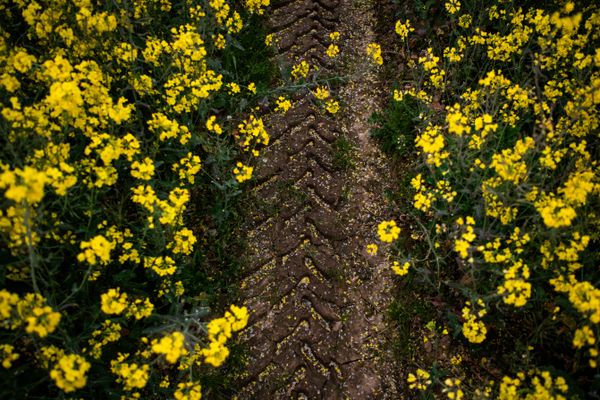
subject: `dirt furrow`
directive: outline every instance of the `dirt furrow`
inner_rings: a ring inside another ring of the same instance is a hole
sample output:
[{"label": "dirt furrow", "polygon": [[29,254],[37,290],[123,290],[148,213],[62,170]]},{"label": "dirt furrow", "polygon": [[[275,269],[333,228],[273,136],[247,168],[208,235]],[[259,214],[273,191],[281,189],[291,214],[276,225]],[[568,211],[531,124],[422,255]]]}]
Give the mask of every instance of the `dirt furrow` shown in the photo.
[{"label": "dirt furrow", "polygon": [[[367,255],[364,249],[373,236],[377,222],[382,219],[385,161],[368,139],[368,118],[377,106],[375,68],[363,52],[373,35],[373,3],[368,1],[360,4],[349,0],[287,0],[273,5],[269,24],[278,42],[281,59],[289,65],[304,60],[320,69],[349,77],[339,92],[343,105],[340,116],[334,118],[319,109],[306,91],[286,115],[270,118],[269,127],[274,140],[257,168],[254,196],[260,204],[248,219],[249,262],[242,286],[244,301],[252,311],[251,321],[243,336],[249,352],[247,372],[238,395],[238,399],[384,399],[394,397],[393,367],[385,345],[383,317],[389,301],[390,273],[384,260]],[[342,62],[337,67],[324,55],[328,34],[334,31],[342,32]],[[335,164],[340,139],[354,144],[344,169]]]}]

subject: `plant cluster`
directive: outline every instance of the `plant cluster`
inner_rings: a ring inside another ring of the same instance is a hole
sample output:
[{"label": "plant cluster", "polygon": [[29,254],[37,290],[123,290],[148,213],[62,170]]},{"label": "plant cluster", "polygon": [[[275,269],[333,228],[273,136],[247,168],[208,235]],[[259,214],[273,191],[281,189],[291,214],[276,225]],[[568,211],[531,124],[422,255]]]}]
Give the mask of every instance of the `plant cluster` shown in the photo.
[{"label": "plant cluster", "polygon": [[235,58],[248,52],[242,45],[244,33],[258,23],[252,13],[262,13],[269,0],[232,4],[222,0],[99,1],[91,0],[0,0],[0,254],[0,398],[63,398],[67,396],[122,399],[153,398],[201,399],[203,377],[229,357],[229,340],[248,323],[246,307],[227,306],[221,318],[208,318],[221,311],[209,309],[210,295],[219,291],[215,269],[223,267],[227,258],[218,252],[223,218],[231,209],[231,201],[241,192],[240,183],[252,177],[251,161],[270,140],[261,120],[250,107],[269,83],[245,81],[252,72],[235,68]]},{"label": "plant cluster", "polygon": [[412,28],[426,25],[424,21],[400,19],[395,26],[411,74],[410,80],[391,88],[393,99],[387,113],[374,119],[384,124],[375,132],[387,150],[418,157],[410,179],[410,233],[396,238],[391,221],[380,224],[379,237],[384,244],[394,238],[389,250],[392,270],[404,280],[410,274],[413,286],[425,283],[446,306],[438,317],[445,319],[453,336],[471,349],[471,356],[489,359],[502,373],[475,376],[444,362],[418,366],[407,376],[409,387],[426,397],[442,392],[449,398],[562,399],[573,396],[588,397],[597,389],[600,324],[600,272],[598,268],[598,198],[600,183],[598,176],[598,146],[600,90],[600,9],[594,4],[564,2],[521,4],[503,0],[490,2],[449,0],[435,12],[445,14],[445,24],[427,36],[427,28],[412,42],[424,45],[418,54],[411,53],[409,42],[415,34]]}]

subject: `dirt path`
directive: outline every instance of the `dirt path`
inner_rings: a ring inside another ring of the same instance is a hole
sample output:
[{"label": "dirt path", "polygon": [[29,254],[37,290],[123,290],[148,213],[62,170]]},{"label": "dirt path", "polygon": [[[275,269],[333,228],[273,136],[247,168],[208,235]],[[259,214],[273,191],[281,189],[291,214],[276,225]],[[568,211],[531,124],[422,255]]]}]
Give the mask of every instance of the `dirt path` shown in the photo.
[{"label": "dirt path", "polygon": [[[383,317],[390,299],[391,277],[385,260],[367,255],[364,247],[373,240],[377,223],[383,218],[385,162],[368,137],[369,127],[367,120],[376,107],[377,81],[373,66],[365,56],[364,50],[373,37],[373,5],[371,1],[331,0],[287,0],[272,5],[270,20],[271,29],[277,39],[280,55],[291,64],[302,58],[323,70],[351,77],[338,94],[344,104],[339,117],[332,118],[312,104],[308,93],[302,96],[285,115],[274,116],[269,122],[272,143],[257,170],[258,183],[254,191],[259,207],[249,218],[249,267],[242,285],[244,302],[253,312],[245,337],[250,353],[248,372],[240,386],[239,399],[393,399],[396,394],[393,378],[395,369],[386,350]],[[342,58],[350,61],[337,70],[325,56],[327,33],[340,30],[342,37]],[[341,137],[355,144],[348,161],[351,167],[341,168],[334,162]]]}]

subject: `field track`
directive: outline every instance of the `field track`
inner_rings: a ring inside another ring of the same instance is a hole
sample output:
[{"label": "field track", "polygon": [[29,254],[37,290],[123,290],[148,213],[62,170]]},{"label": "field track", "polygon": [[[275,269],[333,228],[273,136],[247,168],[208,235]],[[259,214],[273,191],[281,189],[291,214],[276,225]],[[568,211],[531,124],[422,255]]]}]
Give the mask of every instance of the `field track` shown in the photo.
[{"label": "field track", "polygon": [[[243,284],[244,300],[252,311],[250,326],[245,333],[245,340],[250,352],[248,371],[239,394],[240,399],[386,399],[393,393],[385,381],[392,371],[385,371],[378,344],[381,339],[377,333],[383,326],[381,312],[388,296],[383,281],[390,278],[381,271],[383,262],[365,254],[366,236],[374,234],[373,223],[379,219],[375,190],[380,185],[367,161],[366,151],[376,152],[373,147],[357,145],[357,158],[354,168],[340,168],[335,162],[336,142],[343,136],[355,143],[364,141],[368,131],[366,120],[372,110],[360,93],[361,80],[351,81],[354,98],[342,98],[351,118],[335,119],[314,104],[308,91],[301,92],[292,108],[284,115],[278,114],[269,120],[269,131],[272,141],[256,171],[257,184],[253,195],[262,206],[250,217],[250,261]],[[366,59],[363,49],[355,49],[368,37],[349,30],[370,28],[363,23],[368,14],[341,0],[293,0],[276,2],[272,7],[269,18],[270,29],[277,41],[279,59],[288,66],[304,60],[325,74],[341,73],[325,55],[329,32],[341,31],[343,35],[353,35],[342,54],[347,60],[355,57]]]}]

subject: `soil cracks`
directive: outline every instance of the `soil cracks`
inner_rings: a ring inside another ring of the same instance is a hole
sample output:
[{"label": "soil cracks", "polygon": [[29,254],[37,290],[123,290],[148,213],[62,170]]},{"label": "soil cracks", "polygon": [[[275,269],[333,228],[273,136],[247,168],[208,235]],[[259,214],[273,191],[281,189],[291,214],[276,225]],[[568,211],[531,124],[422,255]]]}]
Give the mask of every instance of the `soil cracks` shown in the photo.
[{"label": "soil cracks", "polygon": [[[338,117],[329,117],[314,104],[308,91],[299,93],[294,106],[285,114],[271,117],[268,124],[272,142],[256,169],[257,184],[253,193],[258,205],[248,218],[248,266],[242,286],[243,301],[252,311],[250,323],[242,336],[249,352],[247,373],[240,382],[238,399],[379,399],[398,398],[394,380],[395,370],[386,342],[384,317],[390,300],[392,283],[390,269],[384,259],[367,255],[366,244],[374,240],[377,223],[384,218],[385,161],[374,144],[370,142],[368,118],[377,107],[378,82],[375,67],[365,55],[366,44],[374,40],[374,5],[372,1],[330,0],[286,0],[272,5],[269,25],[276,39],[281,60],[288,65],[305,60],[325,73],[348,77],[338,93],[343,105]],[[341,31],[342,67],[326,58],[327,34],[334,31]],[[336,161],[336,149],[341,137],[354,144],[347,167],[341,169]]]}]

